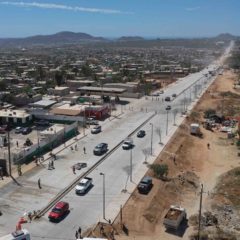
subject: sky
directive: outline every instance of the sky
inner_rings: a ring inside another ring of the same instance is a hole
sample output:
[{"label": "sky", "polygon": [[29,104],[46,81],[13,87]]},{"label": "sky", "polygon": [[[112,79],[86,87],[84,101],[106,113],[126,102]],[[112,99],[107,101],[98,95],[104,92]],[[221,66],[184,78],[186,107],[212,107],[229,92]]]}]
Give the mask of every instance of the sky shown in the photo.
[{"label": "sky", "polygon": [[215,36],[221,33],[229,33],[240,36],[240,0],[7,0],[0,0],[0,38],[13,37],[23,37],[42,34],[41,35],[51,34],[62,31],[84,32],[95,36],[110,37],[131,36],[154,37],[196,37]]}]

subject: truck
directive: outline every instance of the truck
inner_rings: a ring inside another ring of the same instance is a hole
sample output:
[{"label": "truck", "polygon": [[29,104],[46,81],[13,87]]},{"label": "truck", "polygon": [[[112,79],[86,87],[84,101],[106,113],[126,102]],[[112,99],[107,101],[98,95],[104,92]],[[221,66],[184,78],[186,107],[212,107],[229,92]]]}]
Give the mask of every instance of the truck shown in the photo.
[{"label": "truck", "polygon": [[22,230],[17,230],[11,233],[1,237],[0,236],[0,240],[30,240],[31,238],[29,233],[28,230],[24,229],[20,229]]},{"label": "truck", "polygon": [[87,191],[92,185],[92,178],[86,177],[84,177],[84,178],[80,180],[80,182],[76,185],[75,192],[77,194],[85,194]]},{"label": "truck", "polygon": [[183,208],[179,206],[173,205],[171,205],[164,218],[163,221],[164,226],[168,229],[170,229],[177,230],[181,224],[187,217],[186,210]]},{"label": "truck", "polygon": [[197,123],[192,123],[190,126],[190,133],[191,135],[202,136],[202,133],[200,129],[200,125]]}]

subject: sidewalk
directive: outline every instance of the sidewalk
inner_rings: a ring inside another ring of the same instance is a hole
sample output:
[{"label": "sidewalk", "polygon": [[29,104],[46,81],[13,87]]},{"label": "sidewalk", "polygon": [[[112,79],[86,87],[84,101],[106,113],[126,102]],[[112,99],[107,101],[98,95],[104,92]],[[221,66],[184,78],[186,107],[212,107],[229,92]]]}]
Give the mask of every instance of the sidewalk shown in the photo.
[{"label": "sidewalk", "polygon": [[[84,128],[86,129],[73,138],[70,139],[63,144],[57,147],[52,150],[52,154],[57,155],[64,150],[72,145],[76,144],[78,141],[85,137],[90,133],[91,129],[92,128]],[[17,165],[12,165],[12,177],[4,177],[2,181],[2,179],[0,179],[0,188],[1,188],[19,177],[17,167]],[[113,112],[112,116],[102,122],[101,125],[105,125],[112,121],[112,120],[117,119],[121,116],[125,115],[128,113],[125,109],[125,112],[121,111],[121,109],[117,109],[117,110]],[[33,170],[33,169],[38,167],[34,161],[30,162],[32,163],[21,165],[21,169],[22,175],[23,176]],[[43,155],[44,159],[44,161],[40,163],[39,162],[40,166],[43,162],[45,162],[51,158],[50,152],[48,152]]]},{"label": "sidewalk", "polygon": [[[57,147],[53,149],[52,154],[56,155],[68,147],[78,142],[78,141],[86,136],[87,136],[86,131],[88,131],[87,127],[85,130],[85,135],[82,133],[81,133],[75,137],[69,140]],[[2,180],[0,180],[0,188],[13,181],[13,179],[17,179],[19,177],[17,169],[17,165],[12,165],[12,178],[10,177],[4,177],[4,179]],[[33,161],[30,163],[21,165],[21,167],[22,175],[23,175],[37,167],[35,162]],[[44,159],[43,163],[44,162],[51,158],[50,152],[47,153],[43,155]],[[42,163],[43,162],[39,163],[42,164]]]}]

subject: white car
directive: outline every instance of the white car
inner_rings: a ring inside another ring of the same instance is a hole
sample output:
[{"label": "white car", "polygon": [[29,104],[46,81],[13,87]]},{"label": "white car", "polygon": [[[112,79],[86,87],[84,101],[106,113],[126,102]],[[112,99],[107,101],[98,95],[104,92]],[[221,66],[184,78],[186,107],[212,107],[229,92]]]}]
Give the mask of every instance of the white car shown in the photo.
[{"label": "white car", "polygon": [[85,177],[76,185],[75,190],[76,194],[85,194],[87,191],[92,185],[92,178],[86,177]]},{"label": "white car", "polygon": [[91,131],[92,134],[96,134],[101,132],[101,126],[99,125],[97,125],[93,127]]}]

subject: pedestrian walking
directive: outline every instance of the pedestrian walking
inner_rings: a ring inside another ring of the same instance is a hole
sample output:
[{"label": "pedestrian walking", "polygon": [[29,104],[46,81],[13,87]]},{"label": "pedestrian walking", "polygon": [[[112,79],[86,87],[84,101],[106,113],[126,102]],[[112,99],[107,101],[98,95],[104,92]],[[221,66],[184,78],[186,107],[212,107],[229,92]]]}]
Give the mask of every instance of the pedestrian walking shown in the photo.
[{"label": "pedestrian walking", "polygon": [[75,234],[75,238],[78,239],[78,231],[76,231]]},{"label": "pedestrian walking", "polygon": [[73,147],[72,146],[70,147],[71,151],[73,151]]},{"label": "pedestrian walking", "polygon": [[77,151],[77,143],[75,146],[75,151]]},{"label": "pedestrian walking", "polygon": [[33,158],[36,165],[36,166],[40,165],[38,163],[38,160],[36,156],[33,157]]},{"label": "pedestrian walking", "polygon": [[72,167],[73,174],[76,174],[75,170],[75,166]]},{"label": "pedestrian walking", "polygon": [[87,148],[83,147],[84,154],[86,154],[86,149]]},{"label": "pedestrian walking", "polygon": [[19,144],[17,140],[16,143],[17,149],[19,146]]},{"label": "pedestrian walking", "polygon": [[210,143],[207,143],[207,148],[210,149]]},{"label": "pedestrian walking", "polygon": [[56,160],[57,159],[56,154],[53,154],[53,159]]},{"label": "pedestrian walking", "polygon": [[41,179],[39,177],[38,182],[38,188],[41,189],[42,188],[41,185]]},{"label": "pedestrian walking", "polygon": [[52,159],[51,162],[51,168],[54,169],[55,169],[54,165],[54,161]]},{"label": "pedestrian walking", "polygon": [[21,166],[20,164],[17,166],[18,176],[21,176],[22,175]]},{"label": "pedestrian walking", "polygon": [[82,231],[80,226],[78,229],[79,238],[80,237],[81,239],[81,233]]}]

